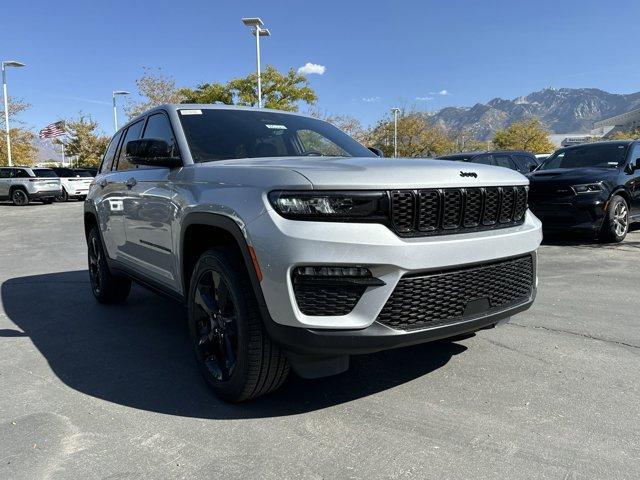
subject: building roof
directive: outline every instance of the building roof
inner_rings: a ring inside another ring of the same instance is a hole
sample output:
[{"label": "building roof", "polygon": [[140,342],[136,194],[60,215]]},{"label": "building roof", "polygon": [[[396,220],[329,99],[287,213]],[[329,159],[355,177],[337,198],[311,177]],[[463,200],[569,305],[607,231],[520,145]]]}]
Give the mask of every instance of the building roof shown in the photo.
[{"label": "building roof", "polygon": [[640,122],[640,108],[636,108],[638,109],[631,110],[622,114],[607,118],[594,123],[594,128],[600,128],[608,126],[624,125],[635,122]]}]

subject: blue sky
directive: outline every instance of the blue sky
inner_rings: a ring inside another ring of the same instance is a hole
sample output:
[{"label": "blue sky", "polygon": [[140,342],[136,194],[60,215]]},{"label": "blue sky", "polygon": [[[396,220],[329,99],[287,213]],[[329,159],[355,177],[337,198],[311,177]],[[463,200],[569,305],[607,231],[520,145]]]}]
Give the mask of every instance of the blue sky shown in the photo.
[{"label": "blue sky", "polygon": [[469,106],[495,97],[512,98],[546,87],[595,87],[618,93],[640,91],[640,61],[637,32],[640,4],[637,0],[609,2],[587,0],[485,1],[458,0],[438,1],[267,1],[156,0],[152,2],[60,0],[56,2],[6,0],[3,7],[0,59],[17,59],[28,64],[27,68],[9,70],[10,95],[27,100],[33,107],[20,119],[36,130],[55,120],[84,113],[96,119],[105,133],[112,133],[111,90],[120,89],[135,91],[134,81],[142,74],[142,66],[159,67],[180,85],[189,86],[208,81],[222,81],[247,74],[255,68],[253,38],[239,19],[244,16],[261,16],[273,36],[262,41],[263,63],[285,69],[311,63],[325,66],[325,74],[308,76],[319,97],[318,108],[329,113],[351,114],[370,124],[395,104],[412,104],[429,111],[452,105]]}]

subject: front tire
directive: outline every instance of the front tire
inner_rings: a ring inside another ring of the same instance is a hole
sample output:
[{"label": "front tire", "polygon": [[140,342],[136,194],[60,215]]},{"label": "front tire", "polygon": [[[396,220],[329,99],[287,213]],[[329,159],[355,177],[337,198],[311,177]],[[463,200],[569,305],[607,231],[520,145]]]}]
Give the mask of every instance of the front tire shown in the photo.
[{"label": "front tire", "polygon": [[272,342],[264,328],[256,299],[243,263],[232,251],[214,249],[204,252],[196,263],[191,278],[188,301],[190,332],[199,369],[207,382],[217,395],[225,401],[238,402],[266,394],[280,387],[288,375],[289,365],[283,353],[277,345]]},{"label": "front tire", "polygon": [[12,201],[15,206],[25,206],[29,204],[30,200],[27,193],[21,188],[17,188],[12,191],[11,197]]},{"label": "front tire", "polygon": [[131,280],[125,277],[114,275],[109,269],[99,233],[98,229],[95,225],[91,229],[87,238],[88,244],[88,257],[90,281],[93,294],[98,301],[105,304],[121,303],[125,301],[129,294],[131,289]]},{"label": "front tire", "polygon": [[67,192],[63,187],[60,195],[57,196],[56,199],[59,202],[66,202],[69,200],[69,196]]},{"label": "front tire", "polygon": [[600,236],[600,241],[607,243],[618,243],[623,241],[627,234],[629,229],[629,210],[627,202],[622,196],[614,195],[610,200],[608,204],[607,209]]}]

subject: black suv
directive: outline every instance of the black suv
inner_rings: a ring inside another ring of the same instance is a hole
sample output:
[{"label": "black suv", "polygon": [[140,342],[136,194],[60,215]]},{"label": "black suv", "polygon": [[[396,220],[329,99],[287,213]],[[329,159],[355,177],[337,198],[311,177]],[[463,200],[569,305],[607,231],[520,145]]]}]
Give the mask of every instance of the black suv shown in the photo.
[{"label": "black suv", "polygon": [[537,167],[539,162],[533,154],[523,151],[484,151],[480,152],[471,152],[454,154],[438,157],[438,159],[458,161],[497,166],[509,168],[524,174],[527,174]]},{"label": "black suv", "polygon": [[530,182],[530,191],[529,200],[531,209],[542,221],[544,230],[580,230],[590,232],[597,235],[602,242],[620,242],[625,238],[631,222],[640,220],[640,141],[611,141],[579,145],[558,150],[541,164],[533,173],[529,174]]}]

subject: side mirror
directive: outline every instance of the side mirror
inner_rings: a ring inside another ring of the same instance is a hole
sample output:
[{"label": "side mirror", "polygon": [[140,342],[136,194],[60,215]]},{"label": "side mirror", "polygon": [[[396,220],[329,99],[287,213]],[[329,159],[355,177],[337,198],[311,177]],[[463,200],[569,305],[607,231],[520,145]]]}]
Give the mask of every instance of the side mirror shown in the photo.
[{"label": "side mirror", "polygon": [[384,154],[382,150],[378,148],[374,147],[368,147],[369,150],[379,157],[384,157]]},{"label": "side mirror", "polygon": [[182,166],[182,160],[178,157],[172,156],[172,150],[165,140],[154,138],[148,138],[128,141],[125,147],[126,158],[133,164],[140,165],[153,166],[171,168]]},{"label": "side mirror", "polygon": [[640,158],[637,158],[635,162],[634,168],[634,171],[640,170]]},{"label": "side mirror", "polygon": [[628,174],[632,174],[637,171],[640,170],[640,158],[639,158],[634,161],[636,162],[631,162],[625,166],[624,171]]}]

